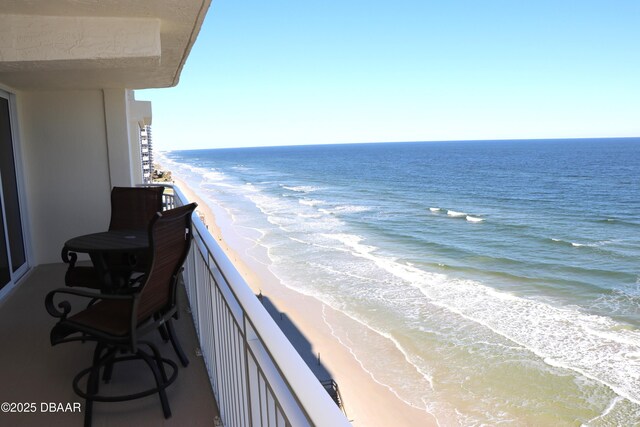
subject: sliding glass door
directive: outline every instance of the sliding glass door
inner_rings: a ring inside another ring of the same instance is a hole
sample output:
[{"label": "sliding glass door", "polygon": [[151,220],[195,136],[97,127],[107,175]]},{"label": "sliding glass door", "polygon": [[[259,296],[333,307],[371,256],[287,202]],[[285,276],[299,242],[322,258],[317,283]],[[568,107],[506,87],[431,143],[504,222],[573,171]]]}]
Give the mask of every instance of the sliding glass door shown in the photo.
[{"label": "sliding glass door", "polygon": [[14,146],[14,137],[12,129],[12,119],[10,97],[6,92],[0,91],[0,289],[17,279],[26,269],[26,256],[19,198],[17,173]]},{"label": "sliding glass door", "polygon": [[0,245],[0,289],[7,285],[11,281],[11,277],[9,265],[8,253],[6,245],[6,240],[4,224],[4,219],[0,215],[0,243],[5,243],[4,245]]}]

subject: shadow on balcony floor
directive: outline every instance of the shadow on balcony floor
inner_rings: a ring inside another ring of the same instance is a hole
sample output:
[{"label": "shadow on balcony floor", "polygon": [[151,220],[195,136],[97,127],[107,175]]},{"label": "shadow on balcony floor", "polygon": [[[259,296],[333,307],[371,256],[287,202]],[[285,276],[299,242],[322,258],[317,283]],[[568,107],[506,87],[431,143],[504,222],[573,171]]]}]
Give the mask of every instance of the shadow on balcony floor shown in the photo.
[{"label": "shadow on balcony floor", "polygon": [[[64,283],[65,264],[51,264],[39,266],[0,304],[0,398],[0,402],[36,403],[36,413],[0,413],[0,425],[23,426],[43,425],[50,426],[61,426],[82,425],[84,413],[43,412],[43,402],[48,409],[48,402],[64,404],[79,402],[84,409],[84,400],[75,395],[72,389],[72,379],[82,369],[90,365],[93,347],[91,343],[68,343],[53,347],[49,344],[49,333],[56,320],[47,313],[44,307],[44,299],[47,292],[60,286]],[[167,389],[172,415],[169,420],[164,419],[157,394],[128,402],[108,403],[95,403],[93,411],[93,426],[212,426],[218,411],[203,361],[194,354],[197,344],[193,323],[189,314],[182,307],[180,319],[175,324],[177,333],[190,360],[189,367],[183,368],[179,363],[169,343],[163,343],[158,334],[150,334],[146,337],[155,342],[164,356],[177,362],[180,370],[176,382]],[[103,388],[116,393],[136,387],[140,381],[153,381],[147,367],[134,362],[116,365],[110,388]],[[186,297],[181,286],[181,306],[185,307]]]}]

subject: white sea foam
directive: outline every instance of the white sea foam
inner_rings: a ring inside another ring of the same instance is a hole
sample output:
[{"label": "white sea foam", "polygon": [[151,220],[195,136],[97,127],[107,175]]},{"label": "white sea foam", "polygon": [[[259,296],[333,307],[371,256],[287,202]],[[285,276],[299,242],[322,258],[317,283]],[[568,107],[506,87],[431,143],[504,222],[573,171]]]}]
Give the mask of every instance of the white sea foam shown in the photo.
[{"label": "white sea foam", "polygon": [[[213,170],[215,171],[209,171],[205,173],[202,175],[205,179],[205,180],[213,182],[222,181],[226,179],[226,177],[223,173]],[[195,172],[198,173],[197,169]]]},{"label": "white sea foam", "polygon": [[620,287],[600,296],[594,300],[591,306],[601,312],[608,313],[615,315],[637,317],[639,308],[640,296],[640,279],[633,283],[621,284]]},{"label": "white sea foam", "polygon": [[467,214],[466,219],[469,222],[477,223],[485,221],[484,220],[483,218],[475,217],[468,215]]},{"label": "white sea foam", "polygon": [[297,214],[298,217],[306,219],[317,219],[322,218],[322,215],[318,214],[316,214],[310,213],[312,214],[299,212]]},{"label": "white sea foam", "polygon": [[225,173],[213,168],[206,168],[185,163],[176,162],[165,157],[161,157],[158,161],[162,162],[162,167],[173,171],[174,175],[178,176],[182,179],[195,190],[197,190],[201,183],[208,185],[213,185],[217,187],[221,187],[230,188],[235,186],[227,182],[229,178]]},{"label": "white sea foam", "polygon": [[466,213],[454,211],[452,210],[447,210],[447,215],[448,215],[452,217],[466,217],[467,215]]},{"label": "white sea foam", "polygon": [[281,187],[287,190],[295,192],[308,193],[313,192],[319,190],[319,188],[318,187],[310,186],[302,186],[304,185],[298,186],[289,186],[282,184],[281,183]]},{"label": "white sea foam", "polygon": [[610,240],[606,240],[588,243],[584,243],[574,242],[556,238],[550,238],[550,240],[557,243],[566,245],[579,248],[580,247],[588,247],[595,248],[607,245],[614,242]]},{"label": "white sea foam", "polygon": [[573,370],[607,385],[620,395],[640,404],[640,392],[638,388],[638,376],[640,372],[640,361],[631,359],[630,354],[640,349],[640,338],[637,332],[620,330],[615,322],[607,318],[584,314],[572,308],[557,308],[550,305],[505,294],[472,282],[457,282],[445,298],[429,286],[421,285],[425,296],[438,298],[433,303],[438,304],[469,319],[484,325],[499,334],[529,349],[550,365]]},{"label": "white sea foam", "polygon": [[[262,213],[266,215],[269,222],[286,232],[307,232],[311,230],[330,231],[340,226],[342,222],[338,217],[331,215],[323,215],[316,210],[311,206],[307,206],[299,200],[295,198],[290,198],[276,197],[260,191],[257,192],[247,193],[246,196]],[[305,220],[301,222],[300,215],[304,216]]]},{"label": "white sea foam", "polygon": [[226,182],[222,181],[219,181],[215,182],[205,182],[206,186],[210,188],[223,189],[232,189],[237,190],[239,186]]},{"label": "white sea foam", "polygon": [[349,205],[345,205],[341,206],[337,206],[333,208],[329,209],[319,209],[320,212],[331,215],[343,213],[357,213],[366,212],[371,210],[371,208],[365,206]]},{"label": "white sea foam", "polygon": [[321,200],[309,199],[299,199],[298,202],[303,205],[310,206],[314,206],[322,204],[326,203],[325,202]]},{"label": "white sea foam", "polygon": [[623,399],[619,396],[617,396],[613,398],[609,404],[601,414],[595,417],[588,421],[587,422],[586,424],[582,424],[581,426],[585,426],[585,427],[590,425],[594,423],[593,422],[597,420],[606,418],[608,414],[610,414],[612,410],[613,410],[617,403],[618,403]]},{"label": "white sea foam", "polygon": [[441,208],[435,207],[431,207],[428,209],[432,212],[440,212],[441,210]]},{"label": "white sea foam", "polygon": [[256,192],[260,191],[253,183],[247,182],[244,187],[244,189],[245,191]]},{"label": "white sea foam", "polygon": [[198,166],[194,166],[189,164],[183,163],[173,163],[195,174],[203,177],[208,173],[212,171],[211,169],[207,168],[203,168]]},{"label": "white sea foam", "polygon": [[361,244],[364,238],[354,234],[340,233],[338,234],[322,234],[322,236],[331,239],[336,240],[344,244],[348,247],[356,250],[352,253],[357,256],[362,256],[367,255],[372,252],[376,250],[377,248],[373,246]]},{"label": "white sea foam", "polygon": [[377,266],[419,288],[429,302],[486,327],[498,334],[530,350],[550,365],[574,371],[608,386],[619,395],[640,405],[640,359],[631,356],[640,352],[640,331],[622,328],[620,324],[610,318],[583,313],[574,307],[558,307],[538,301],[523,298],[491,288],[471,280],[452,279],[443,274],[429,273],[376,254],[376,248],[363,243],[362,237],[346,234],[326,235],[352,248],[353,255],[373,261]]},{"label": "white sea foam", "polygon": [[605,240],[603,241],[599,241],[591,243],[583,243],[571,242],[571,245],[575,247],[599,247],[607,245],[613,242],[609,240]]}]

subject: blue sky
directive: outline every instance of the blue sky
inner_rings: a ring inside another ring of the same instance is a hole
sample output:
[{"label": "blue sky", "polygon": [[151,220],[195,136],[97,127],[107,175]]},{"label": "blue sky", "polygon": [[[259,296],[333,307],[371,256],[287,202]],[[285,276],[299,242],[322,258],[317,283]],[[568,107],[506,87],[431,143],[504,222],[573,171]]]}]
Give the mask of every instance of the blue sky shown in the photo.
[{"label": "blue sky", "polygon": [[152,101],[154,147],[159,150],[303,144],[437,140],[640,136],[640,0],[538,0],[534,1],[504,0],[419,0],[369,1],[351,0],[298,1],[214,0],[176,88],[136,91],[136,99]]}]

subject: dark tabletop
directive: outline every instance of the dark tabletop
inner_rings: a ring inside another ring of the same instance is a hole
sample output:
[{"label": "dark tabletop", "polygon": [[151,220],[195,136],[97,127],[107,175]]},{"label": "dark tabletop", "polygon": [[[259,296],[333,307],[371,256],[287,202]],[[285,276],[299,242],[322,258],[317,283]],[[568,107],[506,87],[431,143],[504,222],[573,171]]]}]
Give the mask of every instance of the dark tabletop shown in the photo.
[{"label": "dark tabletop", "polygon": [[115,230],[110,231],[85,235],[76,237],[69,240],[65,243],[65,248],[70,251],[86,253],[99,252],[127,252],[147,250],[149,245],[147,230]]}]

